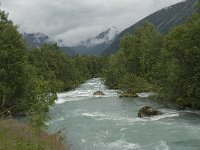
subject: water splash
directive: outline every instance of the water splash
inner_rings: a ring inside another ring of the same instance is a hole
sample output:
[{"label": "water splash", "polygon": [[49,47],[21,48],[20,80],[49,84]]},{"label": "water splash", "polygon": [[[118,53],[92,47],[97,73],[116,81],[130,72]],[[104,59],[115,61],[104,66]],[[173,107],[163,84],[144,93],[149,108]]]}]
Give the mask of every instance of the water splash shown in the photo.
[{"label": "water splash", "polygon": [[[83,84],[79,87],[72,91],[67,92],[58,94],[58,101],[57,99],[56,104],[61,104],[68,101],[75,101],[84,100],[89,98],[102,97],[118,97],[118,94],[116,90],[110,90],[105,86],[100,78],[96,78],[89,80]],[[93,93],[97,91],[101,91],[106,95],[100,96],[94,96]]]}]

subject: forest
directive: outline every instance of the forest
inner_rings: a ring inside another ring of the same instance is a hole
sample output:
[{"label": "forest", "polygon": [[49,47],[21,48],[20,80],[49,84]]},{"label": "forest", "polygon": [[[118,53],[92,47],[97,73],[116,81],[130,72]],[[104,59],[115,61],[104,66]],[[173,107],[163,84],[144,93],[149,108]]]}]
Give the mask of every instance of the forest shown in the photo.
[{"label": "forest", "polygon": [[135,94],[136,93],[151,91],[157,93],[156,99],[163,103],[169,102],[174,104],[183,110],[187,107],[196,109],[200,109],[200,38],[200,3],[198,3],[197,12],[183,24],[173,28],[167,35],[163,35],[158,32],[153,25],[147,22],[145,23],[136,30],[134,34],[128,34],[123,37],[120,44],[120,51],[116,54],[110,57],[108,63],[104,69],[104,74],[105,84],[109,87],[115,89],[121,89],[126,92]]},{"label": "forest", "polygon": [[0,71],[0,83],[1,115],[11,115],[15,116],[22,115],[27,115],[30,119],[32,125],[40,128],[45,126],[44,123],[46,117],[49,106],[53,105],[57,97],[57,93],[70,90],[76,87],[88,79],[93,78],[99,76],[102,72],[103,64],[107,63],[106,62],[106,58],[89,56],[76,56],[72,57],[68,56],[61,52],[59,48],[56,44],[48,45],[44,45],[43,47],[39,48],[28,49],[21,35],[12,21],[8,20],[8,14],[1,10],[0,15],[0,32],[1,30],[0,39],[0,62],[1,66]]},{"label": "forest", "polygon": [[197,11],[185,23],[174,28],[168,33],[164,35],[158,32],[154,26],[150,23],[146,22],[141,26],[132,34],[127,34],[122,38],[119,51],[111,56],[103,56],[99,57],[93,56],[69,56],[63,53],[57,44],[44,45],[40,48],[28,48],[18,30],[18,28],[12,21],[8,20],[8,14],[0,10],[0,90],[0,116],[5,118],[9,116],[17,117],[26,115],[28,123],[32,127],[38,130],[45,129],[45,123],[48,119],[48,110],[51,105],[52,107],[57,99],[57,94],[62,92],[71,90],[77,87],[88,79],[99,77],[103,79],[104,84],[111,89],[118,89],[126,93],[133,95],[143,92],[152,92],[156,93],[153,99],[162,103],[170,103],[176,106],[180,109],[190,108],[195,109],[200,109],[200,1],[197,6]]},{"label": "forest", "polygon": [[[95,77],[101,77],[109,88],[114,89],[121,89],[122,91],[134,94],[141,92],[154,91],[157,95],[157,99],[164,102],[168,101],[178,105],[181,108],[192,107],[190,108],[200,109],[200,49],[200,32],[200,9],[182,25],[175,27],[167,35],[163,35],[158,32],[152,24],[146,22],[136,30],[134,34],[126,34],[121,41],[119,52],[109,57],[81,56],[68,56],[61,52],[57,44],[45,45],[40,48],[36,48],[28,49],[21,35],[12,21],[8,20],[8,15],[3,11],[0,12],[0,25],[1,33],[0,37],[1,41],[0,48],[1,48],[0,55],[1,66],[0,71],[0,88],[1,110],[2,114],[20,115],[21,114],[30,116],[33,122],[39,118],[31,116],[37,112],[44,117],[48,107],[53,104],[57,97],[57,93],[75,88],[85,81]],[[40,121],[39,125],[43,125]]]}]

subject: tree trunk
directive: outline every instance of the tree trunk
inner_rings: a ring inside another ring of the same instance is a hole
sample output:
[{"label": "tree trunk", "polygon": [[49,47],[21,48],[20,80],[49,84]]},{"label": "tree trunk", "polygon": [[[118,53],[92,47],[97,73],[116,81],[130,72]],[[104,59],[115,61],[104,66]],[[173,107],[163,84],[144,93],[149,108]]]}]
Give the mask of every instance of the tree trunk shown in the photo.
[{"label": "tree trunk", "polygon": [[5,102],[5,93],[3,96],[2,109],[3,109]]}]

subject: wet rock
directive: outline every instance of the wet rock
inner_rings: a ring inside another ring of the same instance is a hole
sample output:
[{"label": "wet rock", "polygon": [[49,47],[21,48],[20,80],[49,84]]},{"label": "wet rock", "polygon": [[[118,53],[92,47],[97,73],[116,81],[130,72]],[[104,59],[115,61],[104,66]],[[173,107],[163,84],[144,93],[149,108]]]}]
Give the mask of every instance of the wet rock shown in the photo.
[{"label": "wet rock", "polygon": [[138,97],[138,95],[133,93],[123,92],[125,93],[121,93],[119,97]]},{"label": "wet rock", "polygon": [[101,91],[97,91],[92,94],[97,96],[100,95],[106,95]]},{"label": "wet rock", "polygon": [[163,114],[161,112],[149,106],[145,106],[141,108],[138,113],[138,117],[142,118],[145,117],[150,117],[159,115]]}]

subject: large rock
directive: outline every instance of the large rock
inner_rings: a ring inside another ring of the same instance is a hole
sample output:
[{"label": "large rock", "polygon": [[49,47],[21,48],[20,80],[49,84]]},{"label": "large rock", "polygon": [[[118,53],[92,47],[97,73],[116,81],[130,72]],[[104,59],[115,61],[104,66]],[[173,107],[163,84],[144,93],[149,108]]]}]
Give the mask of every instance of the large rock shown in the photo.
[{"label": "large rock", "polygon": [[101,95],[106,95],[101,91],[97,91],[92,94],[98,96]]},{"label": "large rock", "polygon": [[138,113],[138,117],[142,118],[145,117],[150,117],[162,114],[161,112],[149,106],[145,106],[141,108]]}]

